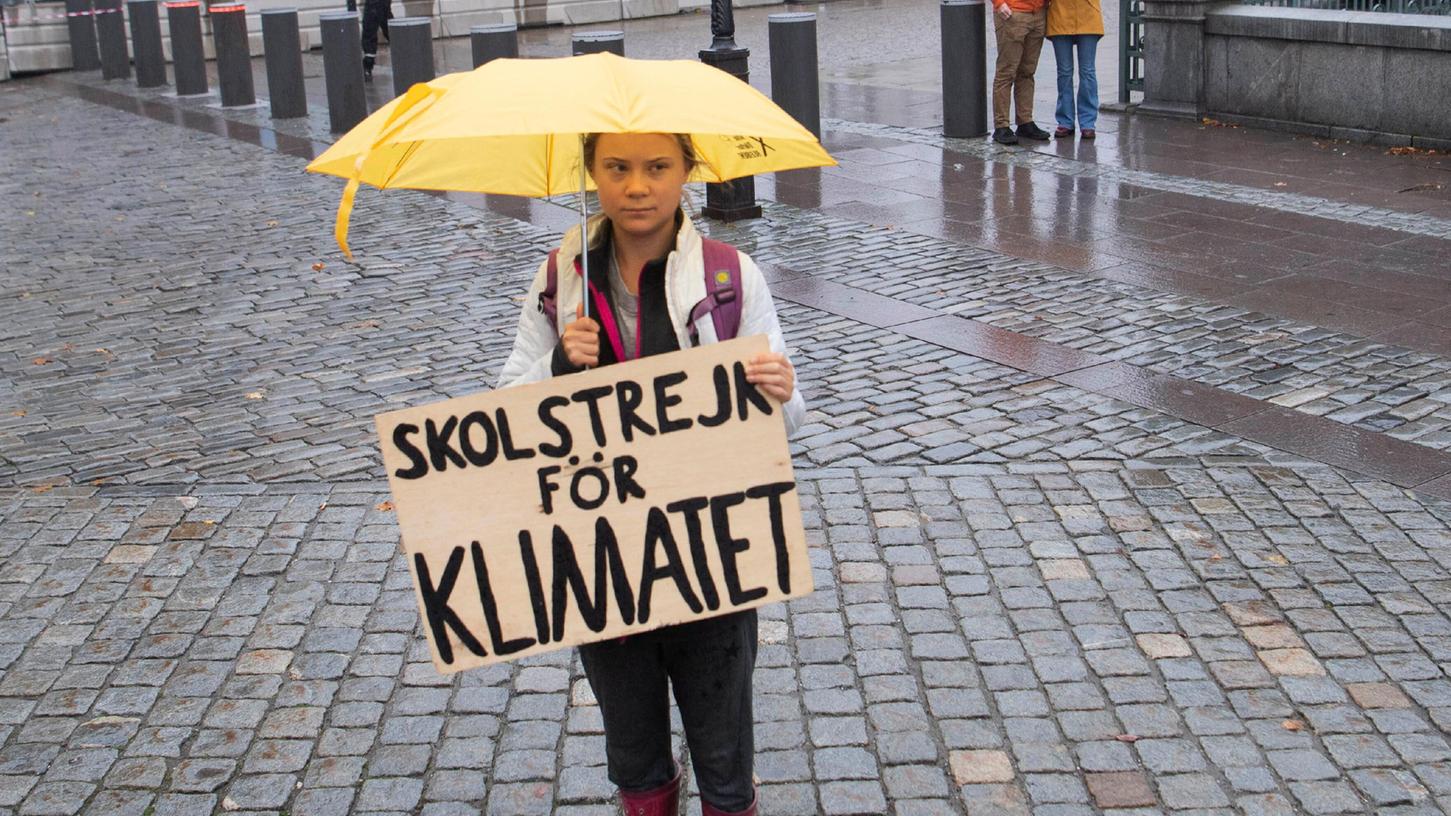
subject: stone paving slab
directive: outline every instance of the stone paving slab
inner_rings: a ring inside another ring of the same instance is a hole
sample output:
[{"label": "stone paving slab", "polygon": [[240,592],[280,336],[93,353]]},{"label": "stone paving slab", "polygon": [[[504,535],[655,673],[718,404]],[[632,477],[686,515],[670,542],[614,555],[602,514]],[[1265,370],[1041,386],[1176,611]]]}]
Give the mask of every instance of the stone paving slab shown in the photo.
[{"label": "stone paving slab", "polygon": [[755,240],[755,253],[764,261],[791,270],[827,276],[838,283],[989,324],[999,328],[1172,375],[1440,450],[1451,449],[1451,364],[1447,358],[1259,312],[1100,278],[891,228],[863,226],[816,213],[775,205],[764,223],[743,226],[727,225],[724,231],[739,242]]},{"label": "stone paving slab", "polygon": [[[415,193],[392,194],[360,209],[353,229],[371,248],[358,268],[328,261],[334,185],[301,177],[299,160],[59,97],[5,90],[9,111],[44,107],[54,129],[8,137],[0,186],[12,201],[29,172],[73,179],[36,213],[3,212],[4,392],[24,399],[0,416],[0,458],[14,487],[0,494],[0,813],[606,813],[598,712],[569,652],[441,679],[430,668],[366,418],[384,408],[483,388],[505,354],[515,295],[549,239],[547,228]],[[804,305],[780,309],[813,408],[796,446],[818,593],[764,613],[756,700],[763,803],[769,813],[1440,812],[1451,806],[1451,620],[1451,506],[1176,418]],[[120,143],[138,143],[76,168],[80,142]],[[761,255],[777,251],[750,226],[732,235]],[[772,221],[783,231],[818,228],[789,213]],[[923,260],[879,251],[877,270]]]}]

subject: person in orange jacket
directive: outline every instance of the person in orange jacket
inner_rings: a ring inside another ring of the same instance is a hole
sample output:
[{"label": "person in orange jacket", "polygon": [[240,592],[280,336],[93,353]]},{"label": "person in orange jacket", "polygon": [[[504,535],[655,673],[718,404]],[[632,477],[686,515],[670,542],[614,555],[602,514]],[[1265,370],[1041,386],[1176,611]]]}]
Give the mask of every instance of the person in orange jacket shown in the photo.
[{"label": "person in orange jacket", "polygon": [[[1095,66],[1097,44],[1105,32],[1099,0],[1053,0],[1048,7],[1047,22],[1047,36],[1053,47],[1057,71],[1056,138],[1072,137],[1076,125],[1085,140],[1095,139],[1099,106],[1098,85]],[[1075,103],[1074,82],[1074,54],[1077,50],[1078,85]]]},{"label": "person in orange jacket", "polygon": [[[998,53],[993,88],[994,141],[1003,144],[1017,144],[1021,138],[1045,141],[1052,137],[1033,122],[1034,77],[1046,31],[1046,0],[993,0],[995,32]],[[1016,113],[1016,132],[1010,119],[1013,107]]]}]

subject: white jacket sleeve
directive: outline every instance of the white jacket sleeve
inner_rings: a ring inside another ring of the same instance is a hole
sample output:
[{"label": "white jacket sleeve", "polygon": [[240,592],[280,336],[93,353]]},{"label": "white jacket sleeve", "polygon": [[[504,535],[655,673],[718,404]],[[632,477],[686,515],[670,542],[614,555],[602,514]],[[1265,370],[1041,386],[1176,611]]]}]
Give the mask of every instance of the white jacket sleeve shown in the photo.
[{"label": "white jacket sleeve", "polygon": [[526,296],[522,307],[512,350],[500,374],[496,388],[503,388],[543,380],[550,377],[552,356],[558,341],[557,328],[541,310],[539,297],[545,285],[548,262],[547,258],[540,266]]},{"label": "white jacket sleeve", "polygon": [[[749,256],[740,252],[743,295],[741,324],[737,334],[741,337],[763,334],[768,336],[772,350],[789,357],[775,307],[764,276]],[[800,389],[799,369],[791,399],[783,406],[788,436],[804,423],[805,405]]]}]

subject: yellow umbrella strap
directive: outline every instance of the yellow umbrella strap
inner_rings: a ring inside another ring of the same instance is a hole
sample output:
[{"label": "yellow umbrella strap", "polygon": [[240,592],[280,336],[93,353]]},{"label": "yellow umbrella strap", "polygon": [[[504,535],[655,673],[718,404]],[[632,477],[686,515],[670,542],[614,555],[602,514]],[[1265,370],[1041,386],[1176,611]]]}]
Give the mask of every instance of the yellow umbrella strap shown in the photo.
[{"label": "yellow umbrella strap", "polygon": [[357,191],[360,184],[360,169],[363,159],[359,158],[357,162],[359,169],[355,169],[354,174],[346,184],[340,202],[336,217],[334,234],[337,242],[345,258],[351,262],[353,258],[347,239],[350,217]]}]

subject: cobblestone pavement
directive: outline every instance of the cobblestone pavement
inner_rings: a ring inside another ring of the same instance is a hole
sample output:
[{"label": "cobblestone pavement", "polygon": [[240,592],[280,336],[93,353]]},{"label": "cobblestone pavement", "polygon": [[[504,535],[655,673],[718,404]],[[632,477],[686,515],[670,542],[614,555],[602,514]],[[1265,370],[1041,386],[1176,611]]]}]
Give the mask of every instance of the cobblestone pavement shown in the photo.
[{"label": "cobblestone pavement", "polygon": [[[1056,373],[1111,358],[1267,401],[1345,377],[1295,412],[1363,387],[1385,412],[1444,392],[1444,358],[1363,342],[1313,325],[1136,287],[986,249],[801,208],[781,200],[763,221],[711,230],[753,252],[783,281],[782,315],[812,410],[795,444],[818,593],[764,612],[755,704],[763,813],[1441,813],[1451,808],[1451,504],[1183,417],[1067,384]],[[352,228],[362,264],[342,264],[329,237],[337,183],[303,176],[298,158],[80,101],[46,84],[0,87],[0,196],[17,204],[0,213],[0,504],[0,814],[420,814],[609,813],[598,712],[570,652],[442,679],[430,664],[370,435],[374,412],[486,388],[502,359],[525,278],[551,239],[552,207],[513,209],[528,219],[415,193],[364,194]],[[1048,373],[999,349],[925,340],[922,314],[959,315],[1084,357]],[[802,281],[823,278],[904,319],[866,321],[812,305]],[[892,147],[858,135],[845,150]],[[1415,386],[1420,394],[1396,404],[1383,395]],[[1436,428],[1415,438],[1431,451]]]}]

